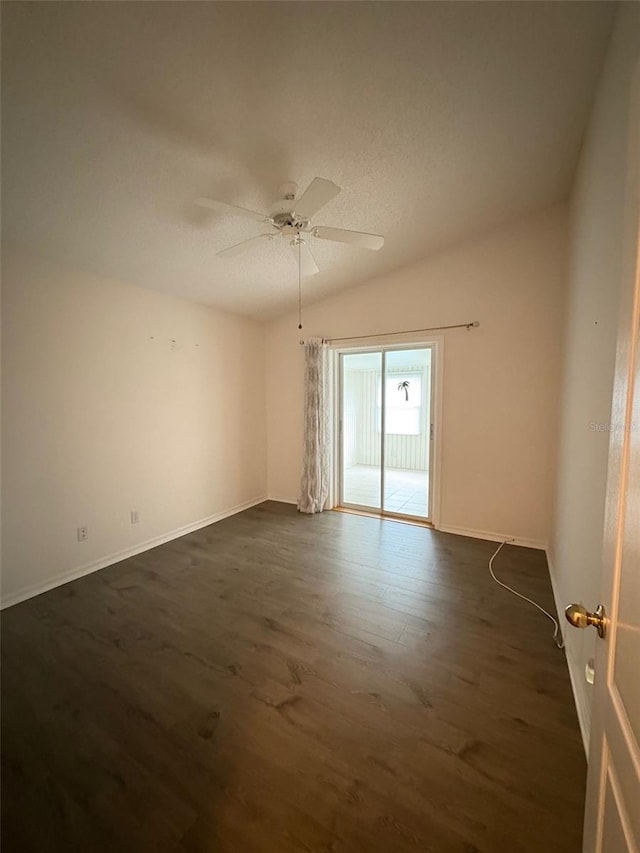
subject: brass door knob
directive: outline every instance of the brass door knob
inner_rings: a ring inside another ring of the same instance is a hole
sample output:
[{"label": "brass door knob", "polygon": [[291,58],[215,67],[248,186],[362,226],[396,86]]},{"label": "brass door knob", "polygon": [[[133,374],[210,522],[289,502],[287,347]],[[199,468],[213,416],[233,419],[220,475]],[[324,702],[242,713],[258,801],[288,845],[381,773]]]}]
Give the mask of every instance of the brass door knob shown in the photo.
[{"label": "brass door knob", "polygon": [[600,638],[604,638],[606,633],[606,614],[603,606],[600,603],[592,614],[582,605],[574,603],[565,608],[565,615],[567,620],[572,626],[583,629],[591,625],[595,627]]}]

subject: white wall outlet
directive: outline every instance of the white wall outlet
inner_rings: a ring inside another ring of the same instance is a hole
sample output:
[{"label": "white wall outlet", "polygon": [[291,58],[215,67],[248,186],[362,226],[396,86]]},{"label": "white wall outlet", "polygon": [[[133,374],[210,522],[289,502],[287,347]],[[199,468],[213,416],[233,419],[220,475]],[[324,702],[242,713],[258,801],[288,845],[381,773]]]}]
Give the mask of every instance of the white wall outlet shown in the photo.
[{"label": "white wall outlet", "polygon": [[84,541],[88,539],[88,530],[87,526],[77,527],[77,538],[78,542]]},{"label": "white wall outlet", "polygon": [[136,524],[140,522],[140,518],[139,511],[135,510],[132,510],[130,514],[130,518],[131,524]]}]

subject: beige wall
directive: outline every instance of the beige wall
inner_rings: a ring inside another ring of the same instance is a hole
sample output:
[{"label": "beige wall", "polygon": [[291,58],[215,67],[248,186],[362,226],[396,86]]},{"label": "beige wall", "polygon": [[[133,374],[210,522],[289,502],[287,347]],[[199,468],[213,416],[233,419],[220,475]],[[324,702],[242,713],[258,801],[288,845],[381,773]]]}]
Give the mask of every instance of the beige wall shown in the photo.
[{"label": "beige wall", "polygon": [[[3,258],[3,562],[2,593],[4,602],[54,583],[64,575],[111,562],[113,556],[265,496],[263,330],[260,324],[178,299],[20,257]],[[89,539],[78,544],[75,529],[85,524],[89,529]],[[141,523],[130,524],[130,510],[139,510]]]},{"label": "beige wall", "polygon": [[[640,4],[622,3],[599,87],[577,175],[571,204],[569,298],[566,328],[557,489],[557,506],[549,557],[558,607],[575,600],[593,608],[599,599],[609,432],[593,430],[593,424],[608,424],[610,420],[618,312],[618,295],[621,277],[623,218],[628,157],[629,111],[633,70],[637,66],[640,41]],[[584,677],[585,664],[594,653],[595,632],[568,630],[566,634],[567,654],[584,736],[588,742],[590,722],[590,688]]]},{"label": "beige wall", "polygon": [[[550,524],[562,321],[566,274],[566,209],[561,205],[529,217],[428,260],[329,298],[304,310],[304,335],[334,337],[480,320],[478,330],[446,332],[444,376],[441,527],[516,537],[543,547],[547,544]],[[292,314],[270,324],[267,330],[267,407],[268,485],[270,497],[292,500],[297,497],[301,463],[303,394],[303,353],[296,319]]]}]

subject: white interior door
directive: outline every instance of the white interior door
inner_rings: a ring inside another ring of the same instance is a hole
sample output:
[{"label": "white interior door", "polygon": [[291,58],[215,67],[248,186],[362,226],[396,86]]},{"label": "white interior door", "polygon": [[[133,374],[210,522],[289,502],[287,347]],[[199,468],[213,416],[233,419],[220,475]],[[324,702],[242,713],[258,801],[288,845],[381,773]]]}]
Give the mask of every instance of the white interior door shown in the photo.
[{"label": "white interior door", "polygon": [[629,184],[631,197],[626,219],[621,308],[612,414],[605,528],[604,573],[602,599],[606,614],[606,635],[597,650],[585,819],[584,853],[640,853],[640,341],[640,241],[638,232],[640,199],[638,173],[640,161],[633,161]]}]

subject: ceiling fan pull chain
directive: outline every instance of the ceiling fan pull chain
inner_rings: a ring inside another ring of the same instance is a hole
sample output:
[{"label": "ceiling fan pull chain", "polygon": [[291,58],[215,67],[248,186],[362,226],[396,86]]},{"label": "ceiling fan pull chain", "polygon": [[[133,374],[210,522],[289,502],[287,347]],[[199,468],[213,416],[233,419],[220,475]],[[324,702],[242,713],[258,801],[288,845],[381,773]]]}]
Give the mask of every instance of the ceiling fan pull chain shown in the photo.
[{"label": "ceiling fan pull chain", "polygon": [[298,296],[298,316],[299,322],[298,329],[301,330],[302,328],[302,318],[301,314],[302,310],[302,302],[301,279],[302,274],[301,271],[301,242],[299,232],[298,234],[298,270],[299,274],[298,277],[299,281]]}]

